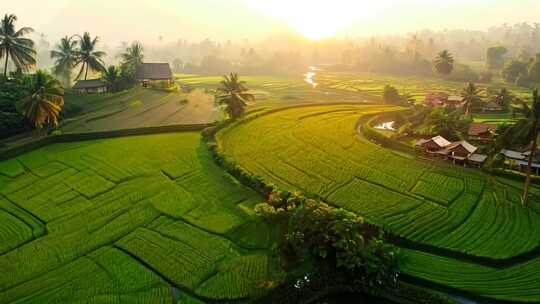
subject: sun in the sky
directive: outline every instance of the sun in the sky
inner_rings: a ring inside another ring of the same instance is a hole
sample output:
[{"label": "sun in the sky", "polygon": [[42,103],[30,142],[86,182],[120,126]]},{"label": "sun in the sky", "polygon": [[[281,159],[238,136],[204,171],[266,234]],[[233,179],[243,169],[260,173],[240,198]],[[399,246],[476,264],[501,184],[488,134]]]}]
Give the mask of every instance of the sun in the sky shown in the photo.
[{"label": "sun in the sky", "polygon": [[353,24],[355,20],[362,17],[366,11],[361,8],[366,6],[365,1],[355,0],[335,0],[331,1],[311,0],[244,0],[250,5],[267,15],[282,21],[307,38],[312,39],[321,39],[335,34]]}]

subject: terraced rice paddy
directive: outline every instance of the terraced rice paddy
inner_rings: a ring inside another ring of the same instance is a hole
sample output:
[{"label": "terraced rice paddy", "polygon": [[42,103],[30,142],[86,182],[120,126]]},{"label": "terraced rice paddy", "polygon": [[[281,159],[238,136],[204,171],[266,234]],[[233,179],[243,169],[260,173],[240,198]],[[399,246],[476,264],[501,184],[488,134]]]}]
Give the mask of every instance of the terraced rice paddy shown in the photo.
[{"label": "terraced rice paddy", "polygon": [[262,199],[240,185],[213,164],[197,133],[177,133],[51,145],[0,163],[0,273],[0,303],[86,303],[90,302],[109,303],[172,303],[174,295],[195,296],[203,299],[232,300],[245,298],[260,290],[260,285],[278,269],[267,250],[274,241],[272,229],[252,215],[250,209]]},{"label": "terraced rice paddy", "polygon": [[[527,209],[520,206],[520,183],[488,175],[478,170],[460,168],[437,162],[420,161],[377,146],[359,135],[356,126],[360,118],[371,113],[394,110],[383,106],[334,105],[330,106],[315,106],[289,109],[262,116],[249,122],[232,126],[219,134],[220,148],[228,158],[235,161],[248,171],[261,176],[282,188],[300,191],[321,197],[331,203],[362,214],[370,221],[408,240],[470,255],[494,259],[505,259],[529,252],[540,246],[540,217],[538,205],[540,198],[540,187],[534,186],[533,208]],[[447,280],[451,283],[452,277],[446,277],[442,274],[447,268],[436,266],[446,262],[444,257],[439,262],[425,265],[420,257],[409,262],[404,271],[420,276],[420,270],[439,278],[437,282]],[[457,288],[475,292],[503,284],[508,272],[484,270],[486,279],[493,275],[494,285],[484,284],[476,288],[474,279],[458,284]],[[528,282],[522,291],[533,296],[520,299],[540,298],[537,284],[539,277],[513,270],[516,282]],[[515,288],[501,293],[513,297],[520,298],[518,283]],[[530,268],[527,263],[511,269]],[[434,261],[441,257],[433,256]],[[487,296],[494,295],[484,291]]]},{"label": "terraced rice paddy", "polygon": [[[270,254],[276,231],[253,215],[252,207],[262,199],[239,184],[214,164],[196,133],[179,133],[51,145],[0,164],[0,303],[88,303],[171,303],[174,299],[189,303],[199,302],[195,299],[224,301],[245,299],[262,292],[280,269]],[[366,101],[380,101],[384,84],[390,84],[421,101],[428,90],[459,91],[465,85],[432,79],[406,78],[366,74],[340,74],[317,72],[315,89],[299,77],[243,77],[259,101],[247,109],[250,116],[280,107],[307,104],[312,106],[278,111],[226,129],[218,135],[222,152],[247,170],[281,187],[314,195],[363,215],[370,221],[411,242],[409,248],[439,247],[446,256],[403,248],[403,270],[408,275],[501,301],[540,302],[538,257],[519,259],[502,267],[488,266],[450,257],[450,251],[488,261],[511,258],[531,251],[540,245],[540,186],[533,186],[534,203],[527,209],[520,207],[521,182],[436,162],[429,162],[381,148],[362,137],[357,130],[357,121],[365,115],[395,110],[391,107],[360,105]],[[140,88],[109,95],[71,96],[65,101],[83,106],[83,114],[70,120],[61,130],[68,132],[85,132],[176,124],[208,123],[220,117],[213,98],[203,90],[216,88],[221,78],[179,74],[178,82],[198,90],[188,95]],[[348,105],[315,105],[333,102],[352,102]],[[489,121],[508,117],[477,117]]]},{"label": "terraced rice paddy", "polygon": [[471,293],[503,301],[529,302],[534,303],[540,302],[540,275],[537,270],[540,269],[540,257],[534,258],[526,262],[502,267],[493,267],[485,266],[450,258],[441,257],[426,253],[410,250],[404,250],[403,254],[404,256],[401,267],[407,274],[453,288],[465,290]]},{"label": "terraced rice paddy", "polygon": [[66,105],[74,104],[82,106],[84,114],[71,118],[64,122],[62,130],[66,132],[92,132],[156,126],[184,124],[202,124],[211,123],[219,119],[221,114],[219,110],[215,105],[214,96],[206,93],[202,90],[196,90],[187,94],[176,92],[167,92],[154,89],[135,88],[128,91],[112,94],[84,95],[69,95],[66,99]]},{"label": "terraced rice paddy", "polygon": [[[423,102],[426,92],[431,91],[444,91],[453,94],[459,95],[467,83],[459,82],[452,82],[432,77],[428,77],[408,76],[410,77],[368,73],[336,73],[324,72],[318,75],[317,81],[321,86],[332,89],[352,92],[365,95],[367,99],[382,99],[383,91],[385,85],[390,85],[396,88],[399,92],[408,94],[418,102]],[[508,88],[517,96],[524,99],[530,98],[530,90],[504,83],[499,84],[477,84],[482,88],[490,88],[499,86]]]}]

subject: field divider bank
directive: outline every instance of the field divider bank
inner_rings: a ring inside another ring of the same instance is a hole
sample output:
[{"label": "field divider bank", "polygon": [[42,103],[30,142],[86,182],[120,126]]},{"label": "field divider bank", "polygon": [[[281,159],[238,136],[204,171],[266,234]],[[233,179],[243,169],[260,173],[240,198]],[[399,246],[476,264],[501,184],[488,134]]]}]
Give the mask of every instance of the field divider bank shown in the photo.
[{"label": "field divider bank", "polygon": [[201,131],[215,124],[193,124],[191,125],[173,125],[124,129],[106,131],[82,133],[67,133],[56,135],[52,135],[35,139],[35,140],[18,145],[10,146],[3,148],[0,147],[0,161],[9,159],[17,156],[45,146],[50,144],[83,141],[102,139],[155,134],[180,132]]}]

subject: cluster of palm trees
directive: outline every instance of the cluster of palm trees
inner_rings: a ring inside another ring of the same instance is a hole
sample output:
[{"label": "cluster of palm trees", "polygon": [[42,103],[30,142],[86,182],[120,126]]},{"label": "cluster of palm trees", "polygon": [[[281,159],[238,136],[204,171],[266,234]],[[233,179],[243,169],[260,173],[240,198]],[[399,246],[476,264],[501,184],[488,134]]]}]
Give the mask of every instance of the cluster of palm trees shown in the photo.
[{"label": "cluster of palm trees", "polygon": [[51,52],[51,56],[55,61],[53,71],[54,74],[63,78],[66,84],[69,86],[73,69],[80,66],[80,69],[75,79],[80,79],[84,76],[84,80],[86,80],[88,76],[88,72],[101,72],[105,70],[105,65],[103,59],[106,55],[106,53],[95,49],[99,41],[99,37],[93,37],[86,31],[82,36],[78,35],[67,37],[63,37],[53,50]]},{"label": "cluster of palm trees", "polygon": [[[38,69],[35,75],[21,80],[24,84],[24,89],[28,91],[28,95],[20,100],[16,105],[18,111],[31,121],[36,129],[40,129],[45,125],[49,125],[53,126],[57,125],[64,102],[63,96],[64,90],[61,84],[54,78],[50,75]],[[10,58],[19,72],[27,71],[36,64],[36,57],[37,53],[34,47],[34,42],[25,36],[34,30],[29,27],[23,27],[17,30],[15,25],[17,20],[17,16],[6,14],[0,21],[0,59],[4,60],[3,80],[8,82],[8,65]]]},{"label": "cluster of palm trees", "polygon": [[120,55],[122,62],[120,67],[112,65],[106,68],[103,59],[106,55],[105,52],[97,50],[96,46],[99,41],[99,37],[92,37],[87,31],[81,36],[76,35],[71,37],[67,36],[61,39],[57,45],[55,50],[51,51],[51,58],[55,59],[55,63],[53,71],[55,75],[62,77],[69,87],[73,69],[80,66],[80,70],[74,80],[82,79],[87,80],[89,71],[94,73],[99,72],[111,91],[117,91],[121,80],[132,79],[137,66],[143,62],[144,56],[144,50],[142,45],[138,42],[134,42]]}]

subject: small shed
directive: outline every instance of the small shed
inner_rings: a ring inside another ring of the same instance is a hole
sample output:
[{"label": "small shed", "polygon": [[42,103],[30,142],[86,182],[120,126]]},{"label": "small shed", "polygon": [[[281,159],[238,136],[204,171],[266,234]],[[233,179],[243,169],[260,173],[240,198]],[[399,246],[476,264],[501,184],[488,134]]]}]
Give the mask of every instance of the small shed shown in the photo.
[{"label": "small shed", "polygon": [[467,163],[471,166],[480,168],[484,164],[488,157],[487,155],[475,153],[476,154],[472,154],[467,160]]},{"label": "small shed", "polygon": [[[506,162],[510,169],[517,169],[522,172],[524,172],[527,170],[529,157],[531,153],[531,151],[522,152],[504,149],[499,153],[504,156],[507,161]],[[539,176],[540,172],[540,151],[533,156],[532,166],[532,172]]]},{"label": "small shed", "polygon": [[146,86],[148,82],[155,81],[165,81],[169,86],[173,79],[173,74],[169,64],[167,63],[143,63],[138,65],[136,71],[136,79],[141,82]]},{"label": "small shed", "polygon": [[94,79],[90,80],[78,80],[72,88],[80,94],[97,93],[102,93],[107,92],[107,86],[105,82],[104,82],[100,79]]}]

